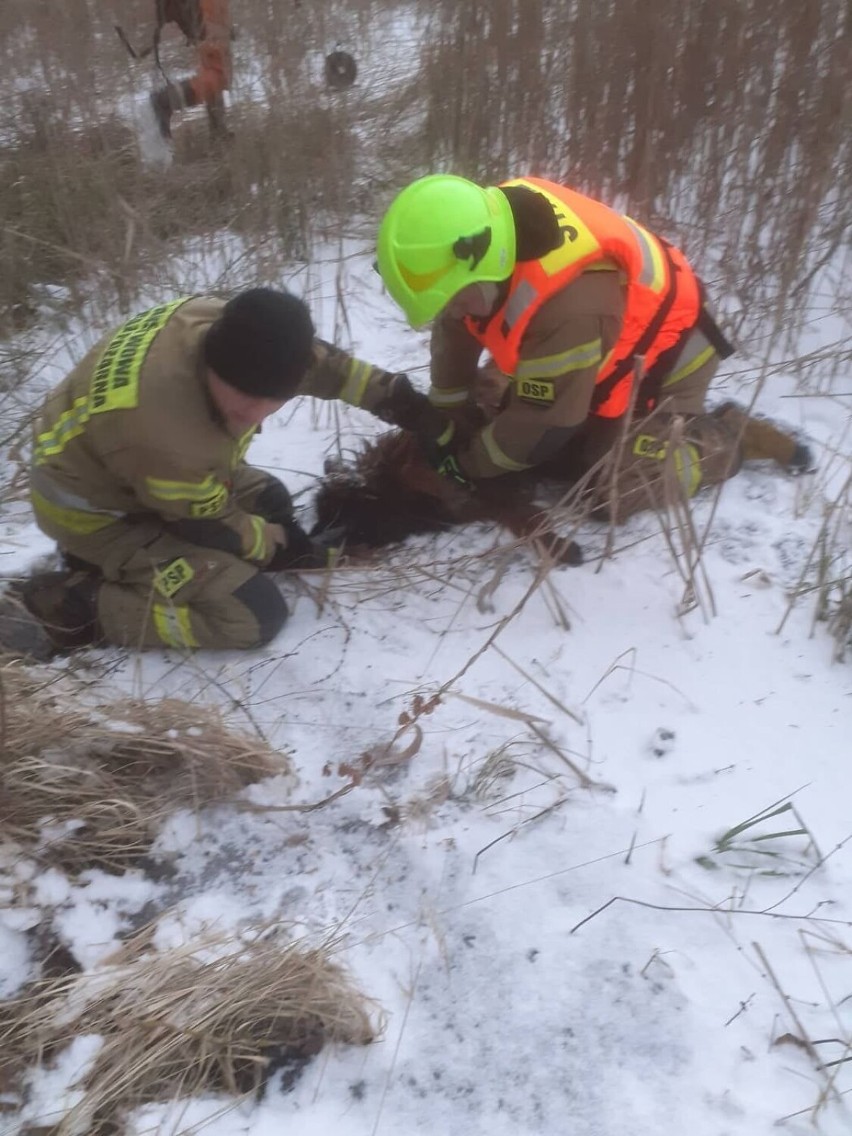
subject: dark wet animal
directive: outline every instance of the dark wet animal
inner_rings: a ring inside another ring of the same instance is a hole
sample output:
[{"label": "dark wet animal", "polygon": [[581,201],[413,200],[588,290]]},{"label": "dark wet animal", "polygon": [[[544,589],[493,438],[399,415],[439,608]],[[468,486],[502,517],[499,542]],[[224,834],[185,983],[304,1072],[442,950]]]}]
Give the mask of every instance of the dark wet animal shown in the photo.
[{"label": "dark wet animal", "polygon": [[352,463],[329,466],[314,500],[317,519],[314,535],[337,528],[348,546],[377,548],[400,542],[413,534],[444,531],[465,523],[482,522],[497,524],[519,539],[536,538],[559,562],[574,565],[582,563],[582,552],[576,544],[553,533],[547,515],[534,502],[535,481],[530,478],[509,476],[481,481],[473,487],[465,487],[437,473],[427,461],[414,434],[394,430],[367,445]]}]

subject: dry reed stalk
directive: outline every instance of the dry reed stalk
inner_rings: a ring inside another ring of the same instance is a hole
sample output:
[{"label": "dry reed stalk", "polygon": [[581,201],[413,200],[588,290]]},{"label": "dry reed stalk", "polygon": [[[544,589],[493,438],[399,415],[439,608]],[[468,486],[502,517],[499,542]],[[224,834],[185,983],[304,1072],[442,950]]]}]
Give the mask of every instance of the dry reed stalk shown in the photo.
[{"label": "dry reed stalk", "polygon": [[66,681],[45,680],[22,666],[8,664],[0,669],[2,712],[3,761],[0,770],[0,835],[15,841],[43,860],[74,872],[97,866],[118,871],[136,861],[151,845],[163,820],[180,807],[198,808],[224,800],[254,781],[275,774],[292,774],[289,759],[258,740],[229,731],[218,710],[167,699],[153,703],[127,698],[93,709],[80,709],[79,691]]},{"label": "dry reed stalk", "polygon": [[821,620],[826,622],[834,643],[834,661],[841,661],[852,644],[852,576],[849,571],[849,535],[852,530],[852,473],[850,473],[833,499],[826,501],[823,507],[823,521],[815,538],[776,632],[780,634],[801,596],[816,594],[813,624]]},{"label": "dry reed stalk", "polygon": [[128,947],[92,973],[34,984],[22,996],[4,1004],[0,1018],[0,1048],[16,1070],[58,1057],[76,1036],[99,1035],[104,1041],[83,1081],[84,1094],[51,1131],[57,1136],[68,1136],[83,1131],[102,1136],[115,1132],[126,1112],[146,1103],[174,1101],[202,1094],[225,1094],[234,1097],[258,1091],[278,1068],[291,1078],[327,1043],[369,1044],[379,1029],[371,1020],[372,1005],[355,988],[344,969],[330,959],[337,945],[331,940],[311,950],[268,934],[250,940],[211,938],[162,953],[153,953],[146,947],[150,936],[140,934]]},{"label": "dry reed stalk", "polygon": [[684,582],[684,591],[679,610],[683,614],[698,605],[707,620],[716,615],[716,606],[712,586],[703,561],[704,542],[697,533],[691,509],[691,500],[684,485],[682,471],[678,466],[678,455],[683,453],[687,444],[685,419],[677,415],[671,421],[665,444],[666,454],[663,464],[663,484],[664,508],[658,511],[662,530],[675,565]]},{"label": "dry reed stalk", "polygon": [[598,566],[599,572],[605,559],[611,557],[615,542],[615,532],[619,519],[619,508],[621,496],[619,476],[624,467],[628,438],[634,428],[634,416],[637,400],[645,374],[645,355],[636,355],[633,359],[633,378],[628,405],[620,424],[616,441],[612,448],[605,457],[599,478],[600,483],[607,486],[607,509],[609,524],[606,546]]}]

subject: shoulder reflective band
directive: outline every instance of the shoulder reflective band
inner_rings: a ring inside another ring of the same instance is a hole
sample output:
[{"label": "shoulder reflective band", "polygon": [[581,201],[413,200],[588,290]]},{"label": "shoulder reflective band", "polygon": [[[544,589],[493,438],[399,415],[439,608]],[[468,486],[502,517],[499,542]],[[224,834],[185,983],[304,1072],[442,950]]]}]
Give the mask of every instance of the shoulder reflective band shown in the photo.
[{"label": "shoulder reflective band", "polygon": [[76,399],[73,406],[60,415],[50,428],[37,436],[32,460],[37,466],[62,452],[68,443],[83,432],[88,421],[93,414],[119,409],[132,409],[138,403],[138,379],[146,354],[154,338],[175,311],[190,298],[185,298],[153,308],[135,317],[122,326],[110,340],[95,367],[88,394]]},{"label": "shoulder reflective band", "polygon": [[173,314],[189,298],[182,298],[176,301],[155,307],[134,317],[122,326],[109,342],[94,371],[89,394],[90,414],[117,409],[135,408],[138,401],[138,384],[139,374],[152,341]]},{"label": "shoulder reflective band", "polygon": [[565,373],[600,365],[602,361],[602,340],[598,338],[553,355],[520,360],[515,372],[515,379],[540,379],[557,377]]}]

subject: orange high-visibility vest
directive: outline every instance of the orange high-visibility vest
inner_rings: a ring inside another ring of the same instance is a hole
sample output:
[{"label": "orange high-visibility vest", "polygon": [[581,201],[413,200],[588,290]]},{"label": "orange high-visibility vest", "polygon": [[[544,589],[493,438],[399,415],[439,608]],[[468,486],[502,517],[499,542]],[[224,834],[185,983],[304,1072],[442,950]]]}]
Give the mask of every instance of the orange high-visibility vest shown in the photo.
[{"label": "orange high-visibility vest", "polygon": [[578,192],[542,179],[522,178],[503,183],[536,190],[550,200],[565,238],[560,246],[537,260],[517,263],[505,302],[483,328],[481,321],[466,320],[468,329],[491,354],[502,372],[512,376],[518,367],[522,338],[534,314],[545,302],[597,262],[612,261],[626,276],[626,304],[620,336],[598,372],[591,413],[608,418],[618,418],[629,408],[634,375],[634,356],[644,356],[646,374],[663,352],[675,346],[684,333],[696,325],[701,307],[700,284],[682,253],[628,217]]}]

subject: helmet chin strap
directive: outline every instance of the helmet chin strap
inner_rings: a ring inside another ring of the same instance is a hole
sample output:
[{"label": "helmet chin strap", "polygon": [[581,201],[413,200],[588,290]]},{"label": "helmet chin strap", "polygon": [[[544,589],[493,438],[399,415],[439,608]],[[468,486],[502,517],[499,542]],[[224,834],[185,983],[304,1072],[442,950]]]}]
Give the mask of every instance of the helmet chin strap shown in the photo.
[{"label": "helmet chin strap", "polygon": [[470,271],[474,271],[485,255],[490,246],[492,238],[492,227],[488,226],[479,233],[469,236],[459,237],[452,246],[452,251],[457,259],[464,260],[471,258]]}]

